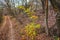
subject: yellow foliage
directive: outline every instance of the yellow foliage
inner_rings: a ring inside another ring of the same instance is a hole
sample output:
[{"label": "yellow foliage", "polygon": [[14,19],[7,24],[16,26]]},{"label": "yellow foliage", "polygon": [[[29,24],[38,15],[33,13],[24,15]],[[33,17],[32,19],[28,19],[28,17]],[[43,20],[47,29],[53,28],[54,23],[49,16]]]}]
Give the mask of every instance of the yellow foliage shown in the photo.
[{"label": "yellow foliage", "polygon": [[36,24],[35,28],[40,28],[42,26],[40,24]]},{"label": "yellow foliage", "polygon": [[[36,34],[36,29],[40,28],[42,26],[39,24],[37,24],[33,22],[31,22],[31,23],[26,25],[25,28],[26,35],[27,35],[33,39],[35,37],[37,33]],[[17,8],[21,9],[25,10],[23,11],[26,12],[31,19],[33,19],[33,21],[39,17],[32,14],[36,13],[33,11],[31,11],[31,7],[27,8],[27,10],[24,6],[20,6]]]},{"label": "yellow foliage", "polygon": [[34,22],[30,22],[32,23],[26,25],[25,27],[25,31],[27,35],[33,39],[36,35],[37,34],[36,29],[41,27],[40,24],[35,24]]},{"label": "yellow foliage", "polygon": [[30,7],[26,9],[25,8],[25,12],[28,12],[29,13],[31,8]]},{"label": "yellow foliage", "polygon": [[32,15],[36,12],[32,11],[31,12],[31,7],[27,8],[27,9],[23,6],[18,6],[18,8],[25,10],[23,11],[27,13],[30,18],[34,20],[38,18],[38,16]]},{"label": "yellow foliage", "polygon": [[19,9],[23,9],[24,11],[25,12],[29,15],[27,16],[32,16],[34,13],[34,11],[31,11],[31,7],[27,8],[27,9],[23,6],[18,6]]},{"label": "yellow foliage", "polygon": [[18,6],[17,8],[25,10],[25,7],[23,6]]},{"label": "yellow foliage", "polygon": [[37,19],[38,17],[39,16],[34,16],[34,15],[29,18],[33,19]]},{"label": "yellow foliage", "polygon": [[40,28],[40,24],[36,24],[32,22],[31,23],[26,25],[25,28],[26,32],[29,36],[34,35],[36,35],[36,31],[35,33],[36,29],[36,28]]}]

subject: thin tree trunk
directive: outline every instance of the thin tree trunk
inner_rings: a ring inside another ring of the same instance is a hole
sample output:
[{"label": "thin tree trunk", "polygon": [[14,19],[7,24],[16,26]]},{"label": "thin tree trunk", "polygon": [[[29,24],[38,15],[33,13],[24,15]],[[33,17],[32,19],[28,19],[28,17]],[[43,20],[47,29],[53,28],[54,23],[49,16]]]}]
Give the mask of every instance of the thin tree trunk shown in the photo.
[{"label": "thin tree trunk", "polygon": [[49,35],[49,31],[48,24],[48,0],[45,0],[45,10],[46,22],[46,28],[45,28],[47,35]]},{"label": "thin tree trunk", "polygon": [[43,11],[45,14],[45,23],[46,27],[45,25],[45,31],[48,36],[49,34],[48,23],[48,0],[41,0],[43,9]]}]

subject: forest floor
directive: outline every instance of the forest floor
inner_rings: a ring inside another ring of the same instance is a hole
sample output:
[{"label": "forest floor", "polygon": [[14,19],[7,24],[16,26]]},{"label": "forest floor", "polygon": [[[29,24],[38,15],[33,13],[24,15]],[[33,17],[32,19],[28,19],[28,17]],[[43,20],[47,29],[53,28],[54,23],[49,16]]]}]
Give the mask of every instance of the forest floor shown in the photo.
[{"label": "forest floor", "polygon": [[[21,38],[20,31],[21,30],[23,25],[19,24],[19,22],[17,22],[15,18],[11,18],[11,16],[4,16],[4,20],[2,25],[0,29],[0,40],[1,40],[31,40],[25,37],[27,36],[24,36],[24,39],[23,38],[22,36]],[[52,37],[48,36],[44,33],[40,33],[42,34],[37,34],[37,37],[36,35],[35,40],[54,40]],[[24,31],[24,30],[23,29],[23,31]]]}]

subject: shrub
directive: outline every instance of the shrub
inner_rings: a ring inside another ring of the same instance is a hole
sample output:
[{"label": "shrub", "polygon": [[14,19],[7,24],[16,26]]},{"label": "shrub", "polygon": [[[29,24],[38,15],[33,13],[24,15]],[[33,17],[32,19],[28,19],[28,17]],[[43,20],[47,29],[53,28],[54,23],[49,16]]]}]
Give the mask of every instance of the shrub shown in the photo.
[{"label": "shrub", "polygon": [[40,28],[41,27],[40,24],[37,24],[33,22],[31,22],[31,23],[26,25],[25,28],[26,32],[25,30],[27,36],[28,36],[33,40],[34,40],[34,38],[36,35],[37,34],[36,29]]}]

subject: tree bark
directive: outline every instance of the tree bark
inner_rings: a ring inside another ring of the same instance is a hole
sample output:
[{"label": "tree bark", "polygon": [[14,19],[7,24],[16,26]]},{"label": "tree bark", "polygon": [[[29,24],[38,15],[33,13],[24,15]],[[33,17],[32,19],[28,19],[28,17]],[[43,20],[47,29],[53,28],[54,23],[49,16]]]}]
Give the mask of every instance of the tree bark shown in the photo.
[{"label": "tree bark", "polygon": [[45,25],[46,23],[45,30],[46,34],[49,35],[49,31],[48,24],[48,0],[41,0],[43,9],[43,11],[45,14]]}]

